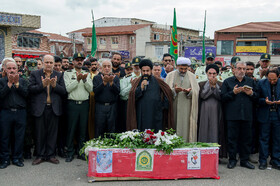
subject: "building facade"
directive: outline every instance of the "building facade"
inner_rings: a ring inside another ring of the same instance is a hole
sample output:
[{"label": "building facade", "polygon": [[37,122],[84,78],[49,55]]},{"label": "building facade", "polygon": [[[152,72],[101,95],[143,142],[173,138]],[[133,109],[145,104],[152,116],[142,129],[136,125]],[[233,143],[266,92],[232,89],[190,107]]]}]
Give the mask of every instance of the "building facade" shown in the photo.
[{"label": "building facade", "polygon": [[216,31],[214,41],[217,48],[217,57],[227,59],[225,60],[230,60],[231,57],[236,55],[240,57],[244,61],[251,61],[257,63],[260,58],[260,54],[267,53],[271,54],[271,60],[272,64],[280,64],[280,22],[251,22],[245,24],[232,27]]},{"label": "building facade", "polygon": [[75,50],[78,52],[82,52],[83,50],[83,42],[77,41],[75,41],[75,49],[74,48],[74,42],[70,39],[67,37],[58,34],[42,32],[37,30],[31,30],[33,31],[29,31],[18,34],[13,35],[12,40],[12,50],[13,56],[20,56],[24,61],[28,58],[34,58],[39,57],[42,55],[49,54],[61,56],[69,57],[73,56],[73,51]]},{"label": "building facade", "polygon": [[40,16],[29,15],[12,13],[0,12],[0,61],[1,61],[6,57],[12,57],[12,51],[13,37],[11,37],[15,34],[18,34],[27,31],[40,28],[41,26],[41,20]]},{"label": "building facade", "polygon": [[[138,56],[149,58],[155,61],[159,61],[164,53],[168,53],[169,51],[171,32],[172,26],[166,25],[157,24],[153,22],[134,18],[102,18],[95,21],[96,28],[97,42],[97,50],[96,57],[99,58],[109,57],[111,53],[116,51],[121,53],[124,58],[131,60],[133,57]],[[70,36],[75,35],[75,38],[79,37],[84,39],[84,47],[87,54],[90,54],[91,48],[92,27],[90,27],[66,33]],[[187,28],[177,27],[178,36],[180,41],[186,41],[190,39],[199,37],[199,31]]]}]

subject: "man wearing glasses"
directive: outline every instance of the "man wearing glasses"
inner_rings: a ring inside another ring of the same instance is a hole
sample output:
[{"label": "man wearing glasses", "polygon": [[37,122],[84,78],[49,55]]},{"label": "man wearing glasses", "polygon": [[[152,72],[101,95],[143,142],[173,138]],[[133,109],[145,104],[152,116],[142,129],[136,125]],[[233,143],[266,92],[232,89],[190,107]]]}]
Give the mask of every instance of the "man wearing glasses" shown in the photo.
[{"label": "man wearing glasses", "polygon": [[172,65],[174,69],[174,64],[172,62],[172,56],[170,54],[166,53],[162,56],[164,57],[162,59],[163,65],[161,74],[161,78],[164,79],[166,78],[167,74],[166,70],[165,69],[167,66]]},{"label": "man wearing glasses", "polygon": [[256,82],[251,78],[245,76],[246,68],[246,63],[238,60],[235,64],[234,76],[225,79],[222,85],[221,92],[221,99],[224,105],[225,117],[227,124],[227,134],[228,146],[229,162],[227,166],[229,169],[233,169],[237,163],[236,155],[239,151],[240,159],[240,165],[249,169],[255,169],[254,165],[253,165],[248,162],[251,148],[252,132],[252,125],[254,104],[257,100],[258,96]]}]

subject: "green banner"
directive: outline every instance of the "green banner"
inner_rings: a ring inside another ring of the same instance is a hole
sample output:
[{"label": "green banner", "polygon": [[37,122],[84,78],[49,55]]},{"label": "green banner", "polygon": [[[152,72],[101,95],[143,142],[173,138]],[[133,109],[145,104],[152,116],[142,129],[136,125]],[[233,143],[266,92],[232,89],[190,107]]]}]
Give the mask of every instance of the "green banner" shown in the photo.
[{"label": "green banner", "polygon": [[94,57],[96,53],[97,47],[97,41],[95,28],[94,19],[93,10],[92,12],[92,18],[93,22],[92,29],[92,43],[91,52],[91,56]]},{"label": "green banner", "polygon": [[177,64],[178,52],[178,46],[177,33],[176,18],[176,11],[174,7],[174,16],[173,20],[172,33],[171,37],[170,50],[170,55],[172,55],[174,57],[175,61],[176,65]]}]

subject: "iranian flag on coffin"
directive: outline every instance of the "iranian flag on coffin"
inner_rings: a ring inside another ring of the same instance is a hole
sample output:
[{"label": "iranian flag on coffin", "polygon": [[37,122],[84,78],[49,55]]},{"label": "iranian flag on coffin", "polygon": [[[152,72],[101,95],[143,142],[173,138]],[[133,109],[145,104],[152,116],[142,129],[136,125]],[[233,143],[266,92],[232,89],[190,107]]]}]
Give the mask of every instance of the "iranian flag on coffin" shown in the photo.
[{"label": "iranian flag on coffin", "polygon": [[88,160],[89,164],[88,169],[88,177],[137,177],[142,178],[165,179],[194,178],[212,178],[219,179],[218,172],[218,159],[219,147],[207,147],[205,148],[184,148],[174,149],[172,153],[168,155],[163,153],[162,151],[159,152],[154,149],[135,149],[135,152],[129,149],[110,148],[110,149],[93,148],[89,149],[89,155]]}]

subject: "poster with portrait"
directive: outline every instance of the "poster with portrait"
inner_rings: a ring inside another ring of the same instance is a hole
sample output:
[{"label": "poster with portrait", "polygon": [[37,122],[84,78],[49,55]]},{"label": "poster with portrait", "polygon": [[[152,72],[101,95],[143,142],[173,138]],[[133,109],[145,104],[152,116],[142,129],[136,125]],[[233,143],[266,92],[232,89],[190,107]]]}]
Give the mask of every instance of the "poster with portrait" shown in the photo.
[{"label": "poster with portrait", "polygon": [[201,169],[201,154],[200,150],[196,149],[195,149],[188,151],[188,155],[187,168],[189,170],[196,170]]},{"label": "poster with portrait", "polygon": [[96,169],[97,173],[112,173],[112,164],[113,160],[112,151],[97,151],[96,165]]}]

